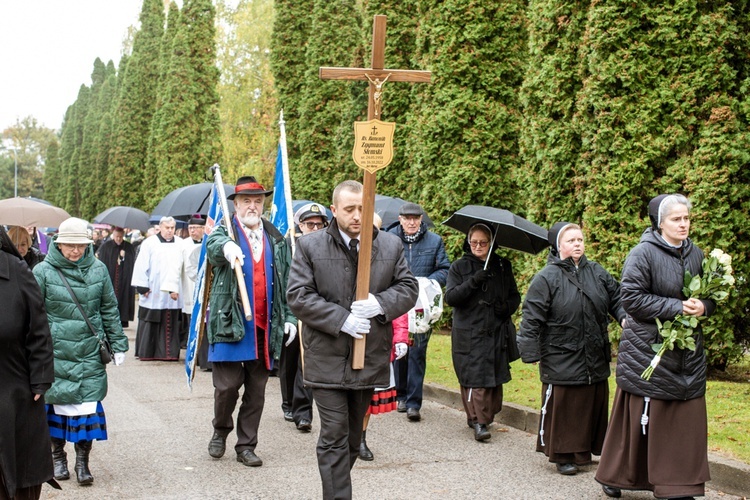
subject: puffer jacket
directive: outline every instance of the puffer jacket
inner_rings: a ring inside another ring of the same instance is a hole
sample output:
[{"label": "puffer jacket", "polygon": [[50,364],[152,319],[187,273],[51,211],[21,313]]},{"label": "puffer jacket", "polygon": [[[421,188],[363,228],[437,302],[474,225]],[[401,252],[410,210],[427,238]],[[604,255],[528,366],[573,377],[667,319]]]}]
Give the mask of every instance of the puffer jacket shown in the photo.
[{"label": "puffer jacket", "polygon": [[[518,344],[522,359],[526,363],[540,361],[540,377],[542,382],[555,385],[590,385],[606,380],[610,375],[611,346],[608,335],[609,316],[614,317],[621,323],[625,316],[620,297],[620,284],[601,266],[582,255],[577,269],[571,257],[562,261],[555,252],[551,251],[545,268],[534,277],[528,290],[522,309],[522,321],[518,337]],[[578,282],[585,292],[581,291],[571,279]]]},{"label": "puffer jacket", "polygon": [[425,277],[436,280],[441,286],[445,286],[450,266],[450,262],[447,256],[442,238],[438,235],[428,230],[426,224],[422,222],[416,239],[413,243],[406,240],[403,229],[399,224],[387,231],[396,235],[402,240],[405,256],[411,272],[415,277]]},{"label": "puffer jacket", "polygon": [[105,365],[100,360],[98,339],[94,336],[56,270],[61,270],[100,338],[107,337],[114,352],[127,352],[128,340],[123,332],[116,299],[106,266],[94,257],[93,248],[90,244],[82,257],[76,263],[66,259],[55,244],[51,244],[46,259],[33,268],[33,273],[41,289],[53,340],[55,381],[44,397],[47,404],[73,404],[103,400],[107,393],[107,378]]},{"label": "puffer jacket", "polygon": [[387,387],[389,383],[389,361],[393,346],[392,322],[414,306],[418,293],[418,282],[409,270],[401,243],[394,235],[375,230],[372,244],[371,269],[369,289],[381,306],[385,314],[370,319],[371,329],[366,336],[364,369],[352,370],[353,338],[340,330],[349,315],[355,297],[357,268],[345,244],[334,219],[327,229],[308,234],[298,240],[295,255],[289,276],[287,299],[292,311],[303,323],[302,340],[304,344],[304,384],[314,388],[351,389],[358,390],[379,387]]},{"label": "puffer jacket", "polygon": [[[706,360],[702,333],[699,327],[695,332],[696,350],[676,349],[665,353],[649,381],[642,379],[641,374],[649,365],[655,354],[651,345],[662,342],[655,319],[662,321],[672,320],[683,311],[682,301],[686,299],[682,292],[685,270],[689,270],[693,275],[702,274],[701,266],[704,256],[702,250],[687,239],[680,248],[671,247],[660,235],[649,228],[643,234],[639,243],[626,258],[622,275],[622,302],[627,315],[627,324],[623,331],[619,347],[616,376],[618,386],[623,390],[633,394],[664,400],[685,400],[704,396],[706,386]],[[715,311],[715,303],[710,300],[702,300],[707,316]]]}]

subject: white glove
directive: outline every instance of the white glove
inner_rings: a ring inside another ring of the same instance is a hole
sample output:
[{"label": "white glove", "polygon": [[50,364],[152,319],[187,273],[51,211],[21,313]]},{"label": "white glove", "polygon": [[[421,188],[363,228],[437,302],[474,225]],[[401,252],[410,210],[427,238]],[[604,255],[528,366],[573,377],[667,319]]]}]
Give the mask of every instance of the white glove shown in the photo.
[{"label": "white glove", "polygon": [[377,299],[370,292],[367,299],[355,301],[352,303],[351,312],[355,315],[364,318],[372,318],[384,314],[384,311]]},{"label": "white glove", "polygon": [[396,358],[397,360],[402,358],[407,354],[408,350],[407,344],[405,343],[396,343],[395,346],[395,350]]},{"label": "white glove", "polygon": [[114,354],[114,365],[121,365],[123,364],[125,360],[125,356],[126,356],[124,352],[117,352],[115,353]]},{"label": "white glove", "polygon": [[360,317],[354,314],[350,314],[345,321],[341,329],[341,330],[356,339],[362,339],[365,334],[369,333],[370,329],[370,323],[369,319]]},{"label": "white glove", "polygon": [[297,332],[297,326],[292,323],[286,322],[284,327],[284,331],[286,335],[287,333],[289,337],[285,345],[285,346],[289,346],[294,340],[296,338]]},{"label": "white glove", "polygon": [[225,258],[230,264],[231,268],[234,269],[235,264],[236,260],[239,260],[239,264],[241,267],[244,263],[244,256],[240,247],[236,243],[232,241],[228,241],[222,248],[223,254]]}]

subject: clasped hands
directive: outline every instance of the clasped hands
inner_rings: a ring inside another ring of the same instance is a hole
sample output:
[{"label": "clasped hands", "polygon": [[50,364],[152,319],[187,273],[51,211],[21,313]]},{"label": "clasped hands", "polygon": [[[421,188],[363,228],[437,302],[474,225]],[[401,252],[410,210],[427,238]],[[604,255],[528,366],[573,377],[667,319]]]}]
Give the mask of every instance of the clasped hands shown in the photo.
[{"label": "clasped hands", "polygon": [[370,331],[370,318],[384,314],[384,310],[373,294],[368,294],[368,298],[363,300],[353,301],[351,309],[351,313],[347,318],[342,326],[341,330],[356,339],[360,339]]},{"label": "clasped hands", "polygon": [[683,314],[693,316],[702,316],[705,312],[705,306],[702,301],[696,298],[690,298],[690,299],[683,301]]}]

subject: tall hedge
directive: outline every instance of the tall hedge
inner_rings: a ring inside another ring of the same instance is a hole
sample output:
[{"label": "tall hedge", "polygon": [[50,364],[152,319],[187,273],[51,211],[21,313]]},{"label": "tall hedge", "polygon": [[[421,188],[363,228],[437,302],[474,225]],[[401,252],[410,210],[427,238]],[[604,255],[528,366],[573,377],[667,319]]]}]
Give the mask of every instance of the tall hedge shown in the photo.
[{"label": "tall hedge", "polygon": [[143,182],[149,136],[152,118],[155,111],[156,93],[159,75],[159,64],[160,44],[164,28],[164,16],[162,0],[143,0],[140,16],[140,29],[135,35],[132,53],[128,60],[119,93],[118,105],[114,119],[115,127],[114,151],[111,160],[111,168],[117,176],[118,182],[112,186],[112,199],[117,204],[144,208],[146,204],[145,191],[153,186],[145,186]]}]

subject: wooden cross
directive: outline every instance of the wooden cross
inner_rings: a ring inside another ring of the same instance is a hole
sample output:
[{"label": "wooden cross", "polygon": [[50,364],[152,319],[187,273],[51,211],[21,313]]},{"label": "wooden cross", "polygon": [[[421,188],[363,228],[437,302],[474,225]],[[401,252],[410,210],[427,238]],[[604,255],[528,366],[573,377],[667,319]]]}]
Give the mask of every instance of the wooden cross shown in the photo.
[{"label": "wooden cross", "polygon": [[[369,81],[368,120],[379,118],[382,93],[382,87],[385,82],[402,82],[431,83],[431,71],[384,69],[384,61],[386,26],[386,15],[375,15],[373,23],[373,32],[371,68],[355,68],[321,67],[319,71],[320,78],[326,80],[346,80]],[[368,299],[370,278],[372,243],[372,231],[366,228],[373,228],[374,203],[376,188],[376,174],[364,170],[362,229],[360,236],[360,256],[367,256],[358,260],[356,300]],[[362,369],[364,365],[365,343],[366,335],[361,339],[354,339],[352,369]]]}]

